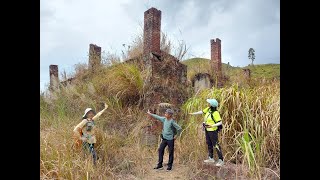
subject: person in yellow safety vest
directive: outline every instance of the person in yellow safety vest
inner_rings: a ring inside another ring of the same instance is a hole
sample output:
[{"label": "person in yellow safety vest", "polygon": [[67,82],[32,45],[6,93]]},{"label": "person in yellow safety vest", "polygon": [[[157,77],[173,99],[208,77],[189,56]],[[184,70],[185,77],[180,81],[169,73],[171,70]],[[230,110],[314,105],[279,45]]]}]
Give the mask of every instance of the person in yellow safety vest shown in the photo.
[{"label": "person in yellow safety vest", "polygon": [[73,131],[74,131],[76,138],[80,141],[82,141],[82,146],[84,150],[88,151],[92,154],[93,158],[93,162],[95,166],[96,164],[97,156],[95,151],[94,148],[94,144],[96,143],[95,130],[95,125],[94,121],[97,120],[108,107],[108,106],[105,102],[104,106],[105,105],[104,109],[99,112],[96,114],[94,110],[91,108],[87,108],[85,111],[83,117],[82,115],[83,120],[75,127]]},{"label": "person in yellow safety vest", "polygon": [[209,157],[206,161],[205,159],[204,162],[209,163],[214,163],[215,161],[213,155],[213,149],[216,149],[219,158],[215,165],[217,166],[221,166],[224,164],[223,159],[223,155],[218,140],[218,134],[219,132],[222,128],[222,120],[218,111],[217,112],[218,103],[216,99],[209,99],[205,100],[209,103],[209,107],[205,108],[204,110],[192,113],[188,113],[192,115],[205,114],[204,119],[203,126],[205,131],[206,141],[208,148]]}]

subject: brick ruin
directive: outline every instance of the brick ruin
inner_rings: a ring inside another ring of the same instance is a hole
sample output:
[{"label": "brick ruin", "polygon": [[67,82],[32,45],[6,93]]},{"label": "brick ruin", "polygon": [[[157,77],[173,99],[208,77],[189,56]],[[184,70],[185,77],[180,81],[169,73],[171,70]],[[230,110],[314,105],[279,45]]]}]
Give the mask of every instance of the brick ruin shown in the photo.
[{"label": "brick ruin", "polygon": [[181,63],[178,59],[171,55],[165,52],[160,49],[161,25],[161,11],[155,8],[151,8],[144,12],[144,21],[143,44],[142,64],[143,68],[149,75],[145,80],[146,93],[144,99],[144,108],[156,109],[157,104],[162,103],[169,103],[174,105],[180,107],[186,99],[186,94],[185,90],[187,85],[187,66]]},{"label": "brick ruin", "polygon": [[90,44],[89,47],[89,70],[90,68],[93,72],[94,70],[95,69],[100,66],[101,62],[101,47],[98,46],[94,44]]},{"label": "brick ruin", "polygon": [[214,71],[214,79],[218,80],[217,81],[217,85],[218,87],[222,87],[223,85],[222,65],[221,60],[221,40],[218,38],[214,39],[212,39],[210,40],[211,48],[211,58],[212,68]]},{"label": "brick ruin", "polygon": [[[144,12],[144,21],[143,44],[143,53],[139,57],[127,60],[126,62],[132,62],[137,63],[141,70],[145,70],[149,73],[145,80],[145,94],[143,104],[144,108],[156,109],[157,104],[165,102],[175,105],[176,107],[180,107],[187,98],[186,91],[188,85],[187,78],[187,66],[183,64],[176,58],[160,49],[161,29],[161,11],[155,8],[151,8]],[[207,74],[200,74],[194,77],[191,85],[195,86],[196,91],[199,89],[212,87],[217,80],[218,87],[222,87],[223,82],[221,63],[221,40],[217,38],[210,40],[211,46],[211,63],[215,76],[216,77],[211,77]],[[101,63],[101,47],[94,44],[89,44],[89,61],[88,69],[92,69],[92,73]],[[71,83],[75,78],[70,78],[60,83],[64,86]],[[52,79],[49,84],[52,84]],[[55,69],[58,69],[57,65]]]},{"label": "brick ruin", "polygon": [[228,81],[227,80],[227,77],[222,74],[222,70],[221,51],[221,40],[218,38],[214,39],[210,39],[211,50],[211,59],[210,63],[212,68],[213,73],[211,74],[203,73],[199,73],[195,75],[192,79],[192,85],[194,89],[194,93],[201,89],[207,88],[211,88],[214,86],[220,88],[223,86],[224,82]]},{"label": "brick ruin", "polygon": [[[178,112],[181,106],[187,98],[187,89],[188,85],[187,74],[187,66],[181,63],[176,57],[161,50],[160,46],[161,32],[161,11],[155,8],[151,8],[144,12],[143,50],[143,53],[135,58],[130,59],[124,62],[127,63],[137,63],[140,69],[147,73],[147,75],[144,80],[144,88],[143,106],[144,110],[149,109],[154,112],[162,115],[167,107],[160,107],[159,104],[164,103],[170,104],[170,108]],[[218,83],[218,87],[222,87],[221,52],[221,40],[217,38],[211,40],[211,61],[212,67],[216,75]],[[196,90],[207,88],[211,88],[216,80],[216,79],[206,73],[198,73],[193,79],[192,83]],[[101,63],[101,47],[94,44],[89,44],[89,58],[88,69],[93,72]],[[148,133],[151,129],[153,135],[158,134],[158,130],[161,129],[161,125],[156,120],[153,125],[146,128]],[[53,86],[52,73],[54,77],[58,77],[58,68],[55,64],[54,70],[50,70],[50,85]],[[65,86],[72,83],[75,78],[70,78],[60,83],[60,85]],[[147,139],[153,138],[151,136]]]},{"label": "brick ruin", "polygon": [[211,74],[205,73],[198,73],[192,78],[191,82],[192,80],[192,85],[194,88],[194,92],[197,92],[204,89],[208,89],[212,88],[214,84],[214,79],[209,75]]},{"label": "brick ruin", "polygon": [[149,55],[150,53],[154,53],[158,55],[158,57],[161,53],[160,47],[161,27],[161,11],[156,9],[157,8],[150,8],[150,9],[144,12],[144,20],[143,49],[143,54],[145,55]]},{"label": "brick ruin", "polygon": [[[175,105],[177,111],[179,108],[187,98],[187,88],[188,84],[187,79],[187,66],[183,64],[176,58],[160,49],[161,29],[161,11],[155,8],[151,8],[144,12],[143,50],[143,54],[140,55],[139,58],[128,59],[126,62],[133,62],[137,63],[141,69],[147,71],[148,75],[145,79],[145,94],[143,102],[144,109],[148,108],[156,110],[157,104],[165,102]],[[218,87],[222,87],[223,82],[221,63],[221,40],[217,38],[210,40],[211,46],[211,64],[214,71],[215,77],[211,77],[207,74],[202,74],[196,75],[193,79],[192,85],[195,86],[196,91],[203,88],[211,88],[214,84],[213,82],[217,81]],[[93,70],[101,64],[101,47],[94,44],[89,44],[89,61],[88,69]],[[71,83],[75,78],[70,78],[60,83],[64,86]],[[50,86],[53,86],[53,81],[50,80]],[[59,67],[55,66],[57,72]],[[58,75],[56,72],[56,78]],[[51,79],[51,72],[50,75],[50,79]]]},{"label": "brick ruin", "polygon": [[251,77],[251,70],[249,69],[243,69],[243,74],[246,79],[250,79]]},{"label": "brick ruin", "polygon": [[[170,104],[170,108],[178,112],[180,107],[187,98],[187,66],[183,64],[176,58],[160,49],[161,25],[161,11],[155,8],[151,8],[144,12],[144,21],[143,44],[143,52],[142,57],[138,63],[142,65],[142,68],[148,75],[145,80],[145,95],[143,101],[143,105],[144,109],[149,109],[153,112],[162,115],[167,107],[158,106],[161,103],[165,103]],[[157,140],[158,139],[153,137],[161,132],[161,124],[157,121],[153,121],[153,125],[148,127],[145,133],[150,138]],[[132,59],[127,61],[129,62],[137,61]]]},{"label": "brick ruin", "polygon": [[58,66],[56,65],[50,65],[49,68],[49,72],[50,82],[49,89],[52,90],[57,90],[59,87],[59,81]]},{"label": "brick ruin", "polygon": [[[186,98],[186,87],[188,86],[187,77],[187,66],[183,64],[176,58],[160,49],[161,29],[161,11],[153,7],[144,12],[143,50],[143,53],[139,57],[127,60],[126,62],[137,63],[141,70],[145,70],[149,73],[145,80],[145,94],[143,104],[145,108],[155,109],[157,104],[164,102],[171,103],[177,107],[181,106]],[[192,84],[196,91],[205,88],[211,88],[214,84],[218,87],[222,87],[223,83],[221,56],[221,40],[218,38],[210,40],[211,48],[211,65],[214,73],[212,78],[207,74],[199,74],[194,77]],[[93,72],[101,63],[101,47],[94,44],[89,44],[89,58],[88,69]],[[53,84],[52,75],[51,71],[56,73],[55,77],[58,77],[58,68],[55,64],[55,70],[50,70],[50,86],[58,86]],[[60,83],[63,87],[72,83],[75,78],[70,78]]]},{"label": "brick ruin", "polygon": [[[101,65],[101,47],[100,47],[95,44],[89,44],[89,60],[88,69],[92,71],[90,72],[94,72],[95,69]],[[50,72],[50,91],[57,89],[58,88],[51,88],[52,86],[57,87],[62,86],[64,87],[70,84],[72,84],[73,81],[74,83],[75,77],[72,77],[60,82],[58,76],[58,65],[51,65],[49,66]],[[52,78],[52,75],[54,75],[54,78]],[[58,80],[53,80],[56,79]]]}]

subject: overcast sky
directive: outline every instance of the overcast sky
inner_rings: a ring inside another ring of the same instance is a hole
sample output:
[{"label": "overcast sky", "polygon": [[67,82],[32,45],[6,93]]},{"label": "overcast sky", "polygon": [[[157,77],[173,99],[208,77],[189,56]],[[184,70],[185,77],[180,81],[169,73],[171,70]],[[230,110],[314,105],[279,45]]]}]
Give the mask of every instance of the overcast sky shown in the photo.
[{"label": "overcast sky", "polygon": [[280,0],[138,0],[71,0],[40,0],[40,87],[41,91],[49,81],[49,64],[55,64],[59,66],[59,74],[63,71],[72,72],[76,63],[87,63],[88,57],[89,44],[93,43],[102,47],[102,51],[120,54],[123,49],[122,44],[130,44],[141,30],[144,12],[152,6],[162,11],[161,30],[167,34],[173,41],[184,40],[189,48],[187,58],[196,57],[210,58],[210,39],[220,38],[222,42],[222,62],[229,62],[233,66],[245,66],[249,64],[248,51],[251,47],[255,49],[256,55],[255,64],[280,63]]}]

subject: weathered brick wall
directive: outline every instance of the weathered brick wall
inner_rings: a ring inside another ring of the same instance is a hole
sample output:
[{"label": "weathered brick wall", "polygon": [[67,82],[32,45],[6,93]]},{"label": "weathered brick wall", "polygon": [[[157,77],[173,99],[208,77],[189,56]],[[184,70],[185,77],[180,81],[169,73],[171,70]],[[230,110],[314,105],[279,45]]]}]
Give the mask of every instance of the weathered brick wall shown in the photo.
[{"label": "weathered brick wall", "polygon": [[205,89],[210,88],[208,89],[212,88],[213,84],[214,84],[214,80],[213,79],[210,75],[211,74],[205,73],[199,73],[195,75],[192,79],[192,85],[194,88],[194,92],[199,92],[197,91]]},{"label": "weathered brick wall", "polygon": [[212,67],[214,71],[214,73],[218,82],[217,83],[220,88],[223,85],[222,80],[222,70],[221,53],[221,40],[218,38],[217,37],[215,41],[215,39],[211,39],[210,41],[211,47],[211,59]]},{"label": "weathered brick wall", "polygon": [[156,9],[157,8],[150,8],[150,9],[144,12],[144,32],[143,36],[144,40],[143,45],[143,53],[144,55],[148,55],[152,52],[155,53],[160,54],[160,46],[161,26],[161,11]]},{"label": "weathered brick wall", "polygon": [[155,8],[151,8],[144,12],[144,23],[143,58],[143,67],[149,74],[145,79],[145,89],[144,108],[154,108],[158,103],[162,103],[164,102],[173,104],[178,106],[182,104],[186,98],[184,92],[186,88],[187,82],[187,67],[179,62],[175,57],[160,50],[161,24],[161,11]]},{"label": "weathered brick wall", "polygon": [[59,85],[59,80],[58,69],[58,65],[50,65],[49,67],[49,71],[50,83],[49,88],[50,90],[54,90],[58,89]]},{"label": "weathered brick wall", "polygon": [[98,46],[94,44],[90,44],[89,47],[89,69],[94,69],[100,65],[101,63],[101,47]]},{"label": "weathered brick wall", "polygon": [[181,63],[174,57],[161,51],[161,55],[160,59],[155,57],[151,59],[152,61],[151,74],[149,83],[147,85],[147,89],[145,99],[145,104],[144,102],[145,107],[152,107],[159,103],[169,103],[180,107],[186,99],[187,94],[186,90],[187,82],[187,66]]}]

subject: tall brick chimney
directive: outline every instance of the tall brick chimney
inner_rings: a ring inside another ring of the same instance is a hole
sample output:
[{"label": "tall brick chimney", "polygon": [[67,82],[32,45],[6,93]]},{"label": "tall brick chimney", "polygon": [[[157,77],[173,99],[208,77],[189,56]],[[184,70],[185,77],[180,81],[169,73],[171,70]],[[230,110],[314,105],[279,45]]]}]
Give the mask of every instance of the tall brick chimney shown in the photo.
[{"label": "tall brick chimney", "polygon": [[217,40],[212,39],[210,40],[211,46],[211,60],[214,72],[217,77],[218,85],[219,86],[221,86],[222,74],[221,54],[221,40],[218,38],[215,39]]},{"label": "tall brick chimney", "polygon": [[161,26],[161,11],[156,9],[156,8],[151,7],[153,8],[151,8],[144,12],[144,33],[143,37],[144,39],[143,50],[143,54],[148,56],[151,52],[156,53],[159,55],[160,55],[160,46]]},{"label": "tall brick chimney", "polygon": [[99,66],[101,62],[101,47],[98,46],[94,44],[90,44],[89,47],[89,69],[92,68]]},{"label": "tall brick chimney", "polygon": [[58,67],[57,65],[50,65],[49,67],[50,83],[49,88],[50,90],[54,90],[58,89],[59,85]]}]

